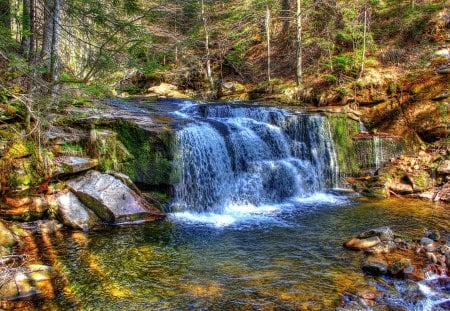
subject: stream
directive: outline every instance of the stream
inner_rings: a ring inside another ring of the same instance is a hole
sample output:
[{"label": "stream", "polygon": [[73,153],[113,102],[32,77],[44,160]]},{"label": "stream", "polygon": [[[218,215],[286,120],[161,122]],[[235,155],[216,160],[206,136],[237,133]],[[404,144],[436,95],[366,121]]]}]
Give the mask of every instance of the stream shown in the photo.
[{"label": "stream", "polygon": [[[362,253],[345,250],[341,244],[351,237],[370,228],[389,226],[409,239],[422,237],[426,229],[434,229],[448,235],[450,226],[450,209],[424,201],[400,199],[371,200],[337,194],[330,189],[339,186],[336,156],[328,122],[324,116],[290,111],[277,108],[230,104],[206,105],[180,101],[171,106],[170,115],[185,122],[176,132],[175,163],[180,173],[180,180],[174,187],[174,200],[168,209],[168,220],[131,226],[119,226],[87,233],[64,230],[42,244],[42,262],[55,266],[65,277],[60,286],[64,289],[52,300],[40,300],[26,304],[26,308],[49,310],[335,310],[343,294],[354,293],[368,286],[376,287],[385,294],[378,305],[397,310],[447,310],[450,300],[448,289],[432,289],[426,284],[366,276],[361,272]],[[144,113],[143,107],[115,101],[110,104],[135,113]]]}]

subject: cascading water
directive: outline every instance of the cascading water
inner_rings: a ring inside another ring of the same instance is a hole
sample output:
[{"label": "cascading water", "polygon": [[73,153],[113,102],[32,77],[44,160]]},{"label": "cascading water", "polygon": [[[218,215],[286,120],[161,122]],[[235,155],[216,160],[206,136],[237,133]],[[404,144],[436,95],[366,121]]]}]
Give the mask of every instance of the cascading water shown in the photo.
[{"label": "cascading water", "polygon": [[228,206],[260,206],[266,204],[276,204],[295,197],[307,197],[335,184],[338,168],[328,122],[323,116],[297,113],[274,108],[226,105],[196,105],[182,111],[183,116],[191,118],[192,122],[177,133],[176,161],[181,175],[181,182],[175,186],[175,201],[173,205],[174,210],[220,213]]}]

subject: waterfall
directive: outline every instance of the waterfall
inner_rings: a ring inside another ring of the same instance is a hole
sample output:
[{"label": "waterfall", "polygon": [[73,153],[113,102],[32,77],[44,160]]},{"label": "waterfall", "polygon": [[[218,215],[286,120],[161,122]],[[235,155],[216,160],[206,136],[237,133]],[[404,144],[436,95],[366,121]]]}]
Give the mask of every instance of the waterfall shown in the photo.
[{"label": "waterfall", "polygon": [[383,140],[378,136],[373,136],[373,146],[375,166],[375,170],[379,169],[384,163],[385,162],[384,157],[383,146],[382,142]]},{"label": "waterfall", "polygon": [[256,205],[279,203],[289,198],[310,196],[335,185],[338,168],[328,122],[324,116],[298,113],[275,108],[231,105],[210,105],[190,107],[182,113],[191,117],[191,122],[176,133],[175,159],[180,175],[180,182],[175,185],[175,201],[172,207],[176,210],[189,210],[199,212],[211,212],[220,213],[228,205]]}]

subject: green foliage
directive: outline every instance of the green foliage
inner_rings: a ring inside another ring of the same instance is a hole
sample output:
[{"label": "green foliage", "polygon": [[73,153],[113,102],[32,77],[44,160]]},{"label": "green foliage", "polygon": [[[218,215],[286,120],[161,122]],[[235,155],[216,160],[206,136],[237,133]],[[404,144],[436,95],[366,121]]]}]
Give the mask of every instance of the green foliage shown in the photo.
[{"label": "green foliage", "polygon": [[326,81],[333,83],[337,82],[338,78],[334,75],[330,74],[324,74],[323,77]]},{"label": "green foliage", "polygon": [[81,88],[84,93],[90,98],[95,99],[103,99],[109,97],[113,95],[111,87],[104,85],[97,84],[94,84],[90,85],[83,85]]},{"label": "green foliage", "polygon": [[349,54],[339,54],[341,55],[334,56],[333,59],[333,63],[335,67],[338,71],[349,72],[353,69],[354,62],[354,58],[353,55]]}]

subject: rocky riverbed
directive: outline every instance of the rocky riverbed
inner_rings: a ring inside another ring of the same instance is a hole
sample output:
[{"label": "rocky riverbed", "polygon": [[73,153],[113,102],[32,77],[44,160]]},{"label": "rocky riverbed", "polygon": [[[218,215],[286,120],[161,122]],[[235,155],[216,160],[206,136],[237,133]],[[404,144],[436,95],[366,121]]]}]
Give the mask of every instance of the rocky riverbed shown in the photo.
[{"label": "rocky riverbed", "polygon": [[[447,236],[443,235],[437,230],[427,230],[422,237],[408,241],[400,234],[393,232],[390,227],[380,227],[363,232],[347,241],[342,245],[347,249],[355,251],[361,251],[365,254],[364,259],[361,263],[361,268],[363,273],[376,277],[374,286],[356,293],[342,296],[340,310],[364,310],[372,307],[378,310],[390,310],[400,307],[399,301],[394,298],[400,298],[404,301],[401,310],[409,310],[405,305],[404,300],[412,306],[416,306],[413,310],[447,310],[450,306],[450,280],[448,273],[450,266],[450,242]],[[401,292],[393,293],[386,284],[396,282]],[[429,296],[433,296],[431,301]]]}]

